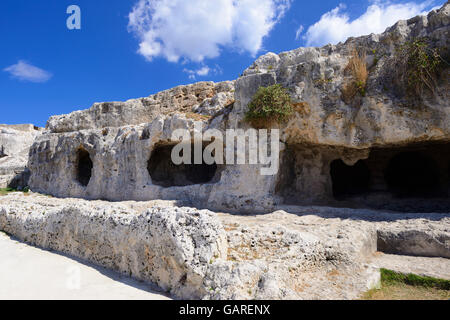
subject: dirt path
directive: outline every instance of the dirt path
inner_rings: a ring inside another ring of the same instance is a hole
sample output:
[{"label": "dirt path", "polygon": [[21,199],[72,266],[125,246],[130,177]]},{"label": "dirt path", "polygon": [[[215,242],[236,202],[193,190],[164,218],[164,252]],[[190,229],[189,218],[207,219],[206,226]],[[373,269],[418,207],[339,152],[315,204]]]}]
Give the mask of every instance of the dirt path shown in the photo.
[{"label": "dirt path", "polygon": [[54,299],[59,300],[64,299],[86,299],[91,300],[100,299],[113,300],[118,299],[165,300],[169,298],[140,282],[96,266],[90,265],[68,257],[33,247],[14,240],[0,232],[0,299]]}]

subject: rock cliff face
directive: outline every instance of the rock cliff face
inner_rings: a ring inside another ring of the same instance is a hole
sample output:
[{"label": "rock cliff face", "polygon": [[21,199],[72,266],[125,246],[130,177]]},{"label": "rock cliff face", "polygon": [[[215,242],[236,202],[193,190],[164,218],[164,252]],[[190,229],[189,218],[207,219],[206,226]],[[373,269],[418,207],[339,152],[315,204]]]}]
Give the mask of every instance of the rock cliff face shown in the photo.
[{"label": "rock cliff face", "polygon": [[[30,185],[33,190],[62,197],[79,197],[89,199],[130,200],[169,199],[186,201],[198,207],[251,212],[269,210],[283,204],[317,204],[383,207],[396,210],[450,211],[450,144],[449,71],[447,62],[442,62],[442,70],[433,81],[433,86],[414,95],[406,83],[399,51],[404,46],[426,38],[427,51],[438,50],[443,60],[449,61],[450,3],[439,10],[398,23],[381,34],[348,39],[345,43],[317,48],[303,48],[279,54],[269,53],[261,57],[234,82],[202,83],[179,87],[145,98],[121,102],[95,104],[91,109],[49,119],[46,133],[39,137],[31,148],[29,162],[31,172]],[[288,90],[295,105],[296,113],[288,123],[281,125],[281,166],[276,176],[261,176],[259,165],[220,165],[172,168],[169,164],[172,131],[180,128],[193,130],[195,121],[203,121],[203,130],[212,129],[223,131],[233,128],[251,128],[243,119],[248,105],[259,87],[280,84]],[[355,80],[348,64],[356,55],[364,60],[368,75],[363,84]],[[357,89],[352,95],[347,94],[351,84]],[[431,203],[421,199],[436,198]]]},{"label": "rock cliff face", "polygon": [[41,132],[42,130],[31,125],[0,125],[0,188],[13,187],[11,188],[24,187],[28,184],[29,172],[27,168],[29,150],[35,139]]},{"label": "rock cliff face", "polygon": [[212,82],[202,82],[185,86],[181,86],[155,94],[145,98],[135,99],[124,102],[107,102],[94,104],[90,109],[82,111],[77,111],[67,115],[55,116],[51,117],[48,121],[47,128],[53,133],[57,133],[72,132],[82,130],[100,129],[110,127],[120,127],[145,123],[150,123],[159,116],[169,116],[176,113],[187,113],[198,109],[200,114],[201,112],[208,114],[220,109],[234,102],[234,82],[230,81],[216,84]]}]

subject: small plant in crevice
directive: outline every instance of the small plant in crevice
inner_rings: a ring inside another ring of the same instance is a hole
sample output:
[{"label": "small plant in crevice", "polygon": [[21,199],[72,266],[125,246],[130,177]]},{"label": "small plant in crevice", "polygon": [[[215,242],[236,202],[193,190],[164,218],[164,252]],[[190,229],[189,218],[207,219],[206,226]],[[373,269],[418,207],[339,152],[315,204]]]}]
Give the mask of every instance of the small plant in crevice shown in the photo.
[{"label": "small plant in crevice", "polygon": [[249,104],[248,106],[248,110],[245,115],[245,119],[255,127],[263,127],[271,125],[275,123],[282,123],[288,120],[294,111],[293,105],[288,91],[279,84],[278,84],[267,87],[260,87]]},{"label": "small plant in crevice", "polygon": [[315,80],[314,83],[316,86],[323,88],[328,84],[332,83],[333,81],[333,79],[329,78],[322,78]]},{"label": "small plant in crevice", "polygon": [[361,53],[354,49],[351,57],[345,69],[345,73],[350,75],[350,80],[344,84],[342,91],[342,99],[348,104],[352,103],[354,99],[358,96],[363,97],[366,95],[366,89],[367,81],[369,74],[367,67],[366,58],[366,53]]},{"label": "small plant in crevice", "polygon": [[398,72],[397,76],[405,88],[408,94],[413,94],[417,97],[422,97],[426,91],[434,94],[437,86],[437,81],[442,65],[447,62],[441,57],[438,48],[432,48],[429,42],[426,38],[416,38],[401,45],[396,51],[395,58],[395,62]]}]

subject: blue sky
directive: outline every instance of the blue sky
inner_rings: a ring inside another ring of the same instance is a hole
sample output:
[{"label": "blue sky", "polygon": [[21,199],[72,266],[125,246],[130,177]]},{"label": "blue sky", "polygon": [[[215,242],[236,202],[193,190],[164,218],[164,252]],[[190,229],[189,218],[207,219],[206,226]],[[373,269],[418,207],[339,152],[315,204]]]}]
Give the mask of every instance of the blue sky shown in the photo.
[{"label": "blue sky", "polygon": [[[260,55],[269,51],[280,52],[308,45],[320,45],[341,40],[349,36],[379,32],[398,19],[413,16],[444,4],[444,0],[405,1],[327,0],[314,1],[292,0],[240,0],[239,4],[231,0],[39,0],[1,0],[0,5],[0,37],[2,45],[0,52],[0,124],[29,123],[44,126],[49,116],[88,108],[96,101],[119,101],[146,96],[178,85],[201,81],[214,81],[233,80]],[[67,7],[74,4],[81,8],[81,30],[70,30],[66,27]]]}]

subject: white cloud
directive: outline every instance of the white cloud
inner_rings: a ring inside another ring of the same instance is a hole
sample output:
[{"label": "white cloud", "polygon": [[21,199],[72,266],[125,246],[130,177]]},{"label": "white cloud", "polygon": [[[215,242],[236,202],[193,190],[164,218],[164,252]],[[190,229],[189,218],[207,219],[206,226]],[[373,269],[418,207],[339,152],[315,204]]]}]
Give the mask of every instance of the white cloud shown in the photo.
[{"label": "white cloud", "polygon": [[20,59],[17,64],[12,65],[4,69],[4,71],[10,73],[13,77],[23,81],[27,81],[31,82],[40,83],[47,82],[53,75],[49,72],[44,70],[30,64]]},{"label": "white cloud", "polygon": [[376,33],[380,33],[385,32],[386,28],[394,24],[399,20],[408,19],[417,15],[427,13],[423,10],[430,9],[434,1],[423,1],[419,3],[412,2],[397,4],[387,0],[381,1],[371,1],[374,3],[369,6],[364,14],[351,21],[348,14],[345,10],[345,5],[341,4],[336,8],[324,14],[318,22],[309,27],[303,38],[306,42],[306,46],[320,46],[330,43],[335,44],[348,38]]},{"label": "white cloud", "polygon": [[189,79],[194,80],[198,77],[205,77],[212,74],[215,75],[220,74],[222,73],[222,69],[217,65],[213,68],[211,68],[207,66],[203,66],[199,68],[194,70],[186,68],[182,71],[188,74],[189,78]]},{"label": "white cloud", "polygon": [[268,35],[274,26],[289,8],[292,0],[189,0],[139,0],[129,15],[129,31],[134,32],[140,41],[138,52],[149,61],[156,57],[162,57],[171,62],[177,62],[181,58],[191,61],[200,62],[207,58],[215,58],[219,56],[222,47],[229,47],[255,55],[262,47],[263,38]]},{"label": "white cloud", "polygon": [[197,75],[201,76],[205,76],[209,74],[210,70],[210,68],[206,66],[196,71]]},{"label": "white cloud", "polygon": [[210,73],[211,69],[207,66],[204,66],[199,69],[195,70],[193,70],[185,68],[183,71],[184,72],[188,74],[190,79],[195,80],[196,78],[196,76],[206,76]]},{"label": "white cloud", "polygon": [[300,25],[297,30],[296,33],[295,39],[298,40],[300,39],[300,37],[304,30],[304,26],[302,25]]}]

